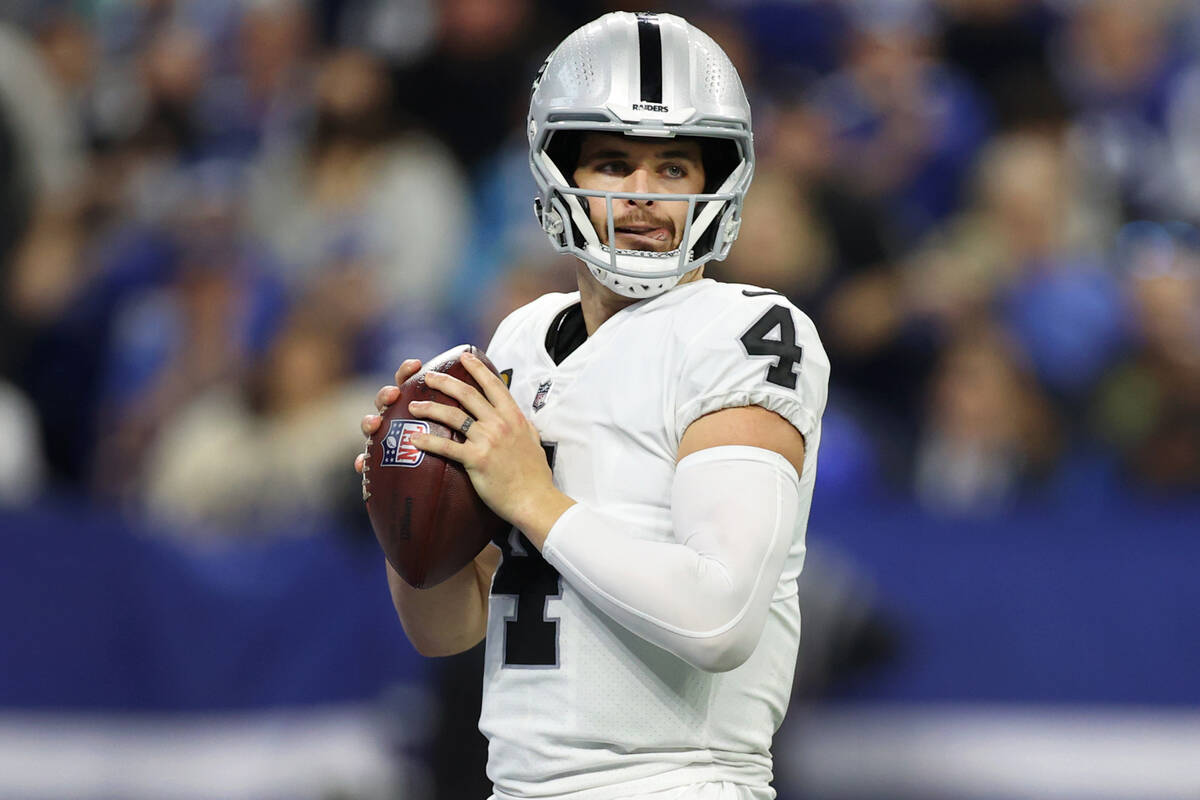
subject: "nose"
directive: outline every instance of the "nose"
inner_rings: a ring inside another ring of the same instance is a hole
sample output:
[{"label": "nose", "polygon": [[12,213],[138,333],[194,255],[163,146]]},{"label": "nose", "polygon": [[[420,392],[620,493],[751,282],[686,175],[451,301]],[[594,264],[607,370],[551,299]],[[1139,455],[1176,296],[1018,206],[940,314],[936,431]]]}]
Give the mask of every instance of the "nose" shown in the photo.
[{"label": "nose", "polygon": [[[642,194],[652,192],[650,171],[644,167],[638,167],[630,172],[625,179],[623,191]],[[654,205],[654,200],[641,200],[629,198],[626,202],[633,206],[649,207]]]}]

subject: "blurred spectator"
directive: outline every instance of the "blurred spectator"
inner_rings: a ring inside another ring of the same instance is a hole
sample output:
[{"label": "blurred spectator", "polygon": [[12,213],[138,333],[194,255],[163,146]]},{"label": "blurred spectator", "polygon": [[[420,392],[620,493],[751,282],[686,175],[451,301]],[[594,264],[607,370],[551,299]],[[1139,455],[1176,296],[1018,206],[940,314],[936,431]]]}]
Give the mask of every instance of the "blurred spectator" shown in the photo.
[{"label": "blurred spectator", "polygon": [[326,39],[343,44],[357,46],[385,57],[393,66],[407,65],[428,53],[435,43],[441,3],[436,0],[361,0],[357,2],[345,3],[338,0],[322,0],[317,3],[327,21]]},{"label": "blurred spectator", "polygon": [[20,347],[20,323],[11,298],[13,254],[23,237],[31,214],[33,197],[29,179],[26,173],[14,129],[9,123],[7,110],[0,103],[0,376],[10,375]]},{"label": "blurred spectator", "polygon": [[367,282],[357,296],[370,312],[393,306],[440,307],[470,231],[466,190],[456,165],[438,142],[416,132],[401,132],[389,106],[388,76],[382,64],[362,52],[343,50],[330,55],[317,74],[315,120],[307,143],[298,151],[267,152],[257,171],[252,190],[252,212],[256,228],[286,264],[286,280],[297,292],[320,278],[323,267],[353,252]]},{"label": "blurred spectator", "polygon": [[[724,0],[716,4],[719,10],[714,15],[728,18],[731,13],[737,14],[751,43],[754,71],[745,72],[741,62],[734,60],[744,84],[752,91],[757,87],[766,92],[788,95],[798,86],[811,82],[814,76],[828,74],[840,65],[849,28],[847,3],[825,1],[796,3],[789,0],[763,0],[751,3],[743,3],[736,0]],[[752,96],[756,114],[759,114],[758,96]],[[690,18],[692,12],[685,10],[681,14]]]},{"label": "blurred spectator", "polygon": [[188,158],[251,158],[260,147],[288,141],[298,136],[308,105],[310,22],[305,2],[286,0],[250,4],[221,0],[214,2],[183,2],[106,6],[97,13],[102,48],[107,52],[104,67],[97,76],[89,109],[96,142],[107,146],[119,144],[133,136]]},{"label": "blurred spectator", "polygon": [[177,151],[186,156],[199,155],[202,144],[202,131],[197,114],[200,97],[212,75],[211,55],[197,31],[186,28],[166,28],[156,35],[141,60],[142,81],[146,90],[146,110],[140,135],[167,149]]},{"label": "blurred spectator", "polygon": [[1177,229],[1174,235],[1166,227],[1147,222],[1127,227],[1122,254],[1138,338],[1137,346],[1109,372],[1097,397],[1092,419],[1098,437],[1118,449],[1128,473],[1139,483],[1159,489],[1200,490],[1200,239],[1194,229]]},{"label": "blurred spectator", "polygon": [[1062,37],[1053,51],[1057,77],[1076,111],[1072,132],[1095,181],[1117,188],[1130,216],[1150,216],[1175,213],[1179,191],[1166,135],[1171,98],[1187,64],[1187,56],[1175,46],[1170,28],[1180,9],[1162,0],[1133,4],[1116,0],[1099,0],[1074,5]]},{"label": "blurred spectator", "polygon": [[240,153],[252,156],[258,148],[276,148],[290,146],[301,135],[304,118],[309,109],[311,73],[310,57],[311,25],[306,5],[298,0],[284,0],[280,2],[250,4],[240,22],[237,37],[237,62],[241,72],[232,70],[224,82],[226,90],[210,112],[231,133],[230,144]]},{"label": "blurred spectator", "polygon": [[970,85],[934,59],[929,49],[936,21],[925,4],[909,0],[872,0],[849,4],[854,33],[850,36],[846,66],[817,85],[816,105],[835,122],[837,163],[845,179],[861,191],[886,202],[900,233],[909,241],[952,212],[973,155],[983,141],[988,125],[983,108]]},{"label": "blurred spectator", "polygon": [[286,300],[271,260],[240,228],[239,178],[218,164],[203,164],[179,176],[171,225],[162,232],[152,229],[131,235],[116,253],[92,292],[112,293],[109,311],[103,311],[109,331],[97,387],[102,432],[94,465],[95,489],[105,496],[125,497],[131,489],[148,445],[168,418],[195,396],[210,388],[239,378],[268,344]]},{"label": "blurred spectator", "polygon": [[82,206],[75,195],[82,186],[86,168],[81,121],[72,100],[90,67],[89,35],[86,29],[66,17],[61,24],[45,25],[40,41],[9,25],[0,22],[0,376],[20,370],[33,330],[59,314],[78,280],[77,254],[82,240],[76,223]]},{"label": "blurred spectator", "polygon": [[1055,15],[1037,0],[936,0],[943,17],[940,46],[943,59],[970,80],[987,99],[997,126],[1001,128],[1028,127],[1040,124],[1060,127],[1065,124],[1067,112],[1065,102],[1051,75],[1047,45],[1055,29]]},{"label": "blurred spectator", "polygon": [[68,203],[42,205],[14,256],[12,274],[8,283],[9,305],[25,324],[40,325],[57,318],[74,295],[83,276],[81,252],[85,245],[85,232],[81,225],[79,209]]},{"label": "blurred spectator", "polygon": [[529,223],[533,217],[533,201],[538,191],[529,170],[527,144],[524,132],[513,133],[493,157],[484,164],[475,179],[471,237],[465,249],[463,263],[455,276],[451,291],[456,309],[476,320],[487,305],[493,286],[502,279],[509,264],[522,263],[526,258],[543,259],[552,253],[545,234],[536,223]]},{"label": "blurred spectator", "polygon": [[933,320],[945,330],[994,311],[1002,313],[1011,330],[1030,354],[1040,377],[1059,393],[1075,396],[1090,388],[1122,342],[1121,307],[1115,284],[1098,258],[1098,244],[1107,238],[1107,217],[1100,202],[1093,207],[1082,202],[1071,161],[1059,142],[1040,134],[1016,133],[993,140],[979,159],[973,205],[911,259],[907,295],[913,314]]},{"label": "blurred spectator", "polygon": [[146,505],[152,515],[163,520],[240,536],[261,529],[286,529],[286,522],[337,512],[349,464],[363,444],[356,422],[369,408],[374,385],[350,383],[349,347],[343,332],[316,307],[297,308],[260,363],[234,380],[224,380],[184,401],[154,439],[140,474]]},{"label": "blurred spectator", "polygon": [[[14,381],[33,401],[50,470],[56,477],[82,478],[90,455],[93,439],[92,415],[95,402],[79,402],[79,397],[92,398],[92,378],[98,369],[99,332],[86,326],[74,327],[85,319],[71,316],[89,279],[86,254],[89,244],[80,209],[69,201],[43,202],[10,260],[1,302],[5,305],[5,337],[2,348]],[[72,424],[64,426],[63,419],[70,419]]]},{"label": "blurred spectator", "polygon": [[[86,167],[81,122],[68,101],[68,87],[59,82],[59,76],[52,67],[56,62],[22,31],[0,23],[0,102],[16,135],[18,149],[28,160],[30,175],[37,199],[60,198],[76,189]],[[74,66],[63,65],[61,72],[74,75]],[[57,60],[60,64],[69,60],[63,55]],[[48,54],[55,55],[52,46]]]},{"label": "blurred spectator", "polygon": [[435,45],[423,58],[399,71],[395,82],[397,106],[416,117],[450,148],[474,178],[483,162],[494,154],[513,130],[523,130],[531,81],[559,35],[595,16],[587,3],[577,4],[568,13],[557,4],[536,3],[531,0],[443,0],[439,3]]},{"label": "blurred spectator", "polygon": [[0,379],[0,442],[4,443],[0,450],[0,508],[25,504],[33,500],[42,487],[45,474],[45,464],[42,452],[35,409],[26,397],[16,388]]},{"label": "blurred spectator", "polygon": [[953,340],[934,375],[915,458],[915,489],[918,501],[932,510],[950,513],[987,513],[1011,504],[1025,485],[1049,472],[1058,453],[1056,420],[1028,370],[1021,365],[1019,352],[994,325],[967,325]]}]

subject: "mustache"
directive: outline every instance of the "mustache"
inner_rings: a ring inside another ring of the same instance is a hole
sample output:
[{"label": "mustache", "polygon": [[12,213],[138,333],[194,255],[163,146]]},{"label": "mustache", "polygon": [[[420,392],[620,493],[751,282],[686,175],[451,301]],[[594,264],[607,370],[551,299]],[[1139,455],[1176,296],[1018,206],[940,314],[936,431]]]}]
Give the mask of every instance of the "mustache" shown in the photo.
[{"label": "mustache", "polygon": [[640,227],[661,228],[666,229],[672,238],[675,233],[675,226],[673,221],[668,218],[658,218],[644,214],[633,214],[618,218],[614,218],[614,230],[624,227]]}]

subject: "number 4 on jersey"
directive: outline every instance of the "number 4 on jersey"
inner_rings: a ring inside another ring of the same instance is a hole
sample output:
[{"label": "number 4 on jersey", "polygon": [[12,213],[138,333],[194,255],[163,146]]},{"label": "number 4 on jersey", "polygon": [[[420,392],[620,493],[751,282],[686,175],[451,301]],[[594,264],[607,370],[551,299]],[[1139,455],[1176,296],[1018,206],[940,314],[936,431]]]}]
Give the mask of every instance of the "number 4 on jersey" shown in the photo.
[{"label": "number 4 on jersey", "polygon": [[[547,617],[547,605],[550,598],[562,596],[560,575],[518,529],[512,528],[508,535],[495,542],[502,552],[502,560],[494,576],[491,592],[495,595],[509,595],[515,598],[515,613],[504,621],[503,667],[552,668],[559,666],[559,620]],[[554,443],[542,443],[548,463],[553,470],[556,447]]]},{"label": "number 4 on jersey", "polygon": [[[747,355],[753,357],[773,357],[777,361],[767,370],[766,381],[791,390],[796,388],[797,376],[793,368],[801,361],[803,350],[797,343],[795,326],[790,312],[784,305],[774,305],[741,336],[740,341]],[[778,338],[769,338],[776,329],[780,330]]]}]

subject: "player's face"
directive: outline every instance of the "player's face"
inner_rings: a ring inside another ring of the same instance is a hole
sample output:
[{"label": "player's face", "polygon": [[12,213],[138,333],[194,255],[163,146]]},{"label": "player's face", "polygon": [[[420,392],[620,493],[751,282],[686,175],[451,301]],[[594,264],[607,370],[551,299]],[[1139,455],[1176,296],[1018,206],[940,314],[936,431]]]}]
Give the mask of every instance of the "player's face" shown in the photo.
[{"label": "player's face", "polygon": [[[573,175],[576,186],[584,189],[630,193],[702,193],[705,183],[700,144],[692,139],[640,139],[617,134],[588,133],[582,141],[578,165]],[[615,248],[664,252],[674,250],[680,245],[688,209],[687,202],[621,199],[613,201]],[[588,197],[589,215],[602,243],[609,244],[605,198]]]}]

